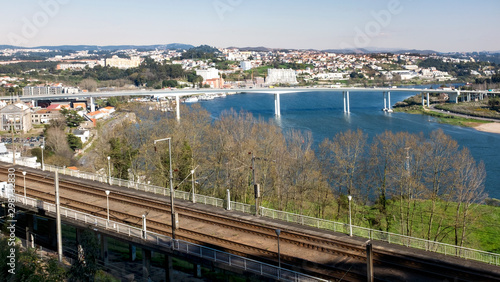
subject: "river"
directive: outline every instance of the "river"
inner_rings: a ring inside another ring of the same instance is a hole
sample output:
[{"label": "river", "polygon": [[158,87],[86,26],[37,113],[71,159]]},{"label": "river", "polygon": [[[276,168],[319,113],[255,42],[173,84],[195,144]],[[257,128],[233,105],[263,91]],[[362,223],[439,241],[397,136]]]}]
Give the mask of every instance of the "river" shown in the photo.
[{"label": "river", "polygon": [[[280,95],[281,103],[281,117],[277,118],[274,115],[274,95],[258,93],[230,95],[224,98],[198,102],[210,113],[214,119],[218,118],[223,111],[231,109],[238,111],[243,110],[251,113],[256,117],[274,121],[284,130],[295,129],[311,132],[316,146],[326,138],[331,138],[337,133],[350,129],[354,130],[361,129],[371,138],[387,130],[395,132],[406,131],[413,133],[423,132],[426,136],[432,131],[440,129],[457,141],[460,146],[468,147],[477,162],[481,161],[485,163],[487,174],[485,189],[490,198],[500,199],[500,163],[495,152],[500,152],[500,134],[481,132],[474,129],[438,123],[436,119],[430,116],[401,113],[388,113],[381,111],[383,107],[383,98],[382,93],[368,92],[350,92],[350,114],[343,114],[343,107],[342,92],[326,91],[324,92],[306,92]],[[413,95],[407,92],[400,92],[391,90],[391,104],[395,103]]]}]

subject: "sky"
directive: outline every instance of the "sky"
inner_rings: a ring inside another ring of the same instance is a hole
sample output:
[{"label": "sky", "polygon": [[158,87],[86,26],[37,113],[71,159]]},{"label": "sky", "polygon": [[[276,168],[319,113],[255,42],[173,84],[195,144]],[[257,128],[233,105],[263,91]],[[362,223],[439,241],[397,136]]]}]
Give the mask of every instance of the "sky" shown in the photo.
[{"label": "sky", "polygon": [[496,0],[432,0],[343,0],[311,0],[307,1],[289,0],[132,0],[26,0],[22,1],[3,1],[0,22],[0,44],[30,47],[48,45],[142,45],[180,43],[196,45],[205,44],[218,47],[249,47],[263,46],[271,48],[314,49],[374,48],[435,50],[441,52],[500,51],[500,16],[500,1]]}]

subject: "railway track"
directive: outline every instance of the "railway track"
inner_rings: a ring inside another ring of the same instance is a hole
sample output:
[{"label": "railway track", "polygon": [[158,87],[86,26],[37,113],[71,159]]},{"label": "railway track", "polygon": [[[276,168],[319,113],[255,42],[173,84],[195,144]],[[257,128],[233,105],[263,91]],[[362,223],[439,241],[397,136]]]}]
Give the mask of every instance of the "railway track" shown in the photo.
[{"label": "railway track", "polygon": [[[350,268],[355,264],[364,265],[366,260],[366,254],[363,246],[358,245],[289,230],[283,230],[280,237],[280,242],[297,246],[309,252],[317,252],[330,255],[333,259],[328,263],[319,263],[298,258],[299,254],[293,256],[280,254],[282,261],[291,265],[302,265],[306,273],[331,279],[364,280],[366,272],[363,267]],[[488,277],[476,272],[451,266],[438,265],[434,262],[403,256],[386,251],[377,249],[374,253],[374,263],[376,267],[397,269],[409,275],[428,276],[441,280],[446,279],[456,279],[464,281],[486,281],[496,277]],[[110,201],[127,206],[141,208],[147,211],[170,215],[170,207],[169,201],[165,197],[155,198],[159,196],[151,194],[151,197],[137,196],[123,191],[127,188],[107,186],[101,187],[97,185],[83,185],[79,182],[66,179],[60,179],[60,191],[69,191],[99,199],[106,199],[105,190],[111,190]],[[275,228],[240,219],[219,214],[209,213],[176,204],[176,210],[179,214],[181,221],[188,220],[216,226],[220,228],[269,240],[276,241]],[[262,260],[263,256],[267,262],[276,263],[277,259],[277,252],[268,248],[257,247],[247,243],[236,242],[185,228],[181,228],[176,231],[177,238],[202,245],[209,243],[212,247],[235,254]],[[100,207],[75,199],[61,197],[61,202],[71,208],[96,215],[106,217],[106,207]],[[128,213],[110,209],[110,214],[114,220],[140,227],[141,217]],[[33,170],[26,177],[27,182],[45,186],[54,186],[53,179],[48,177],[48,173]],[[171,236],[170,216],[168,220],[161,222],[154,219],[148,219],[148,229],[155,232]],[[54,202],[54,193],[41,191],[27,187],[28,194],[48,202]],[[0,167],[0,174],[6,178],[7,168]],[[22,188],[18,186],[17,193],[23,194]],[[19,173],[19,179],[23,176]]]}]

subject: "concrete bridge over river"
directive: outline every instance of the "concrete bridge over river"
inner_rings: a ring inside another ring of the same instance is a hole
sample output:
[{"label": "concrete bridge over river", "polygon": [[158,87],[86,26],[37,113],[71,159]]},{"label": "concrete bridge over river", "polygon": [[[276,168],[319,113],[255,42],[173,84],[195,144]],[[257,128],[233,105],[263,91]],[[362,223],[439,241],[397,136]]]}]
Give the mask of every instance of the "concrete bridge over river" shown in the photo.
[{"label": "concrete bridge over river", "polygon": [[[281,116],[280,101],[280,95],[294,93],[300,93],[307,92],[313,94],[316,92],[330,92],[334,93],[343,92],[344,113],[350,114],[350,93],[365,92],[381,93],[381,103],[383,100],[383,110],[391,113],[391,92],[400,92],[423,93],[427,94],[422,96],[422,105],[430,106],[429,97],[429,93],[443,93],[448,94],[450,102],[457,103],[460,101],[470,101],[473,99],[483,99],[488,95],[499,95],[500,91],[470,90],[443,89],[411,88],[397,88],[393,87],[389,88],[342,87],[338,88],[306,87],[287,87],[285,88],[252,88],[248,89],[244,88],[232,89],[195,89],[147,90],[96,92],[92,92],[72,94],[44,95],[40,95],[20,96],[19,99],[26,101],[33,100],[35,105],[37,100],[58,99],[70,99],[77,98],[90,99],[91,111],[95,111],[94,98],[103,97],[132,96],[151,96],[158,97],[175,98],[176,102],[176,118],[180,121],[180,99],[188,96],[216,93],[266,93],[274,95],[275,113],[277,117]],[[4,100],[12,99],[11,97],[5,96],[0,98]]]}]

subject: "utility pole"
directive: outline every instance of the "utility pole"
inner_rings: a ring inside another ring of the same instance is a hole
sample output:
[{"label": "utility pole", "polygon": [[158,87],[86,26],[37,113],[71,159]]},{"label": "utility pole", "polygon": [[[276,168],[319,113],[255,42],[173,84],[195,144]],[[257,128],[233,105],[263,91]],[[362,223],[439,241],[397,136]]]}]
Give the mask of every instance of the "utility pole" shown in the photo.
[{"label": "utility pole", "polygon": [[256,207],[255,215],[258,216],[259,216],[259,207],[260,189],[260,185],[256,183],[255,166],[255,160],[256,158],[252,152],[250,152],[248,153],[252,155],[252,166],[251,164],[252,174],[253,183],[255,198],[255,209]]},{"label": "utility pole", "polygon": [[56,169],[55,174],[55,186],[56,216],[56,222],[57,240],[58,258],[59,262],[62,262],[63,249],[62,248],[62,235],[61,220],[60,209],[59,188],[58,172]]}]

